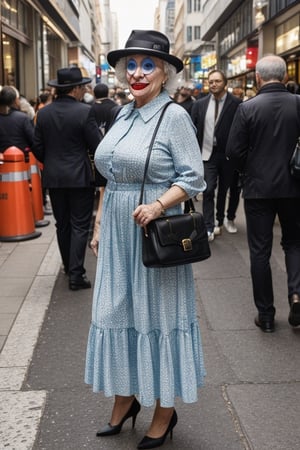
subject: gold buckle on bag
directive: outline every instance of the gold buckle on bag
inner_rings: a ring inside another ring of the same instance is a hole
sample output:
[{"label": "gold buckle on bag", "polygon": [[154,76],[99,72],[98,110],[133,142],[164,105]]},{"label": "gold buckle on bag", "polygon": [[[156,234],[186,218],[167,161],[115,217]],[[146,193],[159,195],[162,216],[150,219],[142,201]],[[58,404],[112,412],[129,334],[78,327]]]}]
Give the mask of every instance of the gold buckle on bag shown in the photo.
[{"label": "gold buckle on bag", "polygon": [[182,239],[182,246],[184,251],[191,251],[192,249],[192,243],[191,239],[187,238],[186,239]]}]

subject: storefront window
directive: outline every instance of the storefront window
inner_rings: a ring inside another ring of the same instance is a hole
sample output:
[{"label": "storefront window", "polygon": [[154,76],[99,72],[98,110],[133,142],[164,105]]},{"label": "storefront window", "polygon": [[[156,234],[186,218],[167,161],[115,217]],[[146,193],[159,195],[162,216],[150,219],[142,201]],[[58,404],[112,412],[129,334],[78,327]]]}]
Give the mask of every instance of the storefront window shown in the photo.
[{"label": "storefront window", "polygon": [[16,40],[3,33],[2,34],[3,61],[4,77],[3,84],[8,85],[16,86],[18,84],[16,78],[17,45]]},{"label": "storefront window", "polygon": [[288,79],[291,80],[295,80],[296,78],[296,65],[297,61],[290,61],[287,63],[287,67]]},{"label": "storefront window", "polygon": [[299,46],[300,42],[300,28],[299,24],[300,20],[300,15],[296,15],[276,28],[276,54],[280,54],[293,48]]},{"label": "storefront window", "polygon": [[[223,64],[222,65],[227,77],[235,77],[240,74],[246,71],[247,69],[246,48],[242,48],[238,53],[236,53],[229,58],[226,58],[226,60],[223,60]],[[224,64],[225,62],[225,66],[224,68]]]}]

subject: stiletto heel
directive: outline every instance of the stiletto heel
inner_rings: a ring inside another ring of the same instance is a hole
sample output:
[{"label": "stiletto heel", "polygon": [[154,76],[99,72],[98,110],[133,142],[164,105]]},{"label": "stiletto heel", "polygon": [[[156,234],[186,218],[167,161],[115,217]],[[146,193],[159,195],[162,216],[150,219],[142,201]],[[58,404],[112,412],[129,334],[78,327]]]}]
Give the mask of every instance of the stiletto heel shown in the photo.
[{"label": "stiletto heel", "polygon": [[173,429],[177,423],[178,419],[178,417],[175,408],[174,411],[166,431],[161,437],[157,438],[153,438],[149,437],[146,434],[137,447],[137,449],[141,450],[142,449],[150,449],[158,447],[164,444],[166,438],[169,433],[170,433],[170,439],[174,438],[173,437]]},{"label": "stiletto heel", "polygon": [[109,436],[119,434],[125,421],[129,418],[132,417],[132,429],[134,428],[136,420],[137,415],[139,412],[141,408],[140,404],[137,400],[135,397],[128,411],[124,416],[118,425],[112,425],[109,423],[103,428],[99,430],[96,434],[96,436]]},{"label": "stiletto heel", "polygon": [[134,429],[137,415],[136,413],[133,417],[132,415],[132,429]]}]

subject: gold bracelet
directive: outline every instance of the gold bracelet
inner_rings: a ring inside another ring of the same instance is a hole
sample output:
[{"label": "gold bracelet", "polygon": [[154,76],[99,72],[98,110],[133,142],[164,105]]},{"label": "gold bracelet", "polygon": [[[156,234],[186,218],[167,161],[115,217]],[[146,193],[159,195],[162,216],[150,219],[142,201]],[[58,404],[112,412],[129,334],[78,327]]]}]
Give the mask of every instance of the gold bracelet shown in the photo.
[{"label": "gold bracelet", "polygon": [[164,215],[165,213],[165,208],[162,202],[158,199],[156,201],[159,203],[162,209],[161,211],[161,215]]}]

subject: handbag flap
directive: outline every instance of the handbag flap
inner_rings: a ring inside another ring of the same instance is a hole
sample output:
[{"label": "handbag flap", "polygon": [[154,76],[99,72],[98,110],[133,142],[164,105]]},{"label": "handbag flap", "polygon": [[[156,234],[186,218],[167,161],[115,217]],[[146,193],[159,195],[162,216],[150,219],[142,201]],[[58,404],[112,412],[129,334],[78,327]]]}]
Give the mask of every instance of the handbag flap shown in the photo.
[{"label": "handbag flap", "polygon": [[164,246],[177,245],[182,246],[183,241],[188,240],[194,242],[206,236],[206,233],[202,214],[195,212],[191,212],[191,213],[159,218],[152,222],[147,226],[148,230],[148,234],[152,232],[156,234],[161,245]]}]

